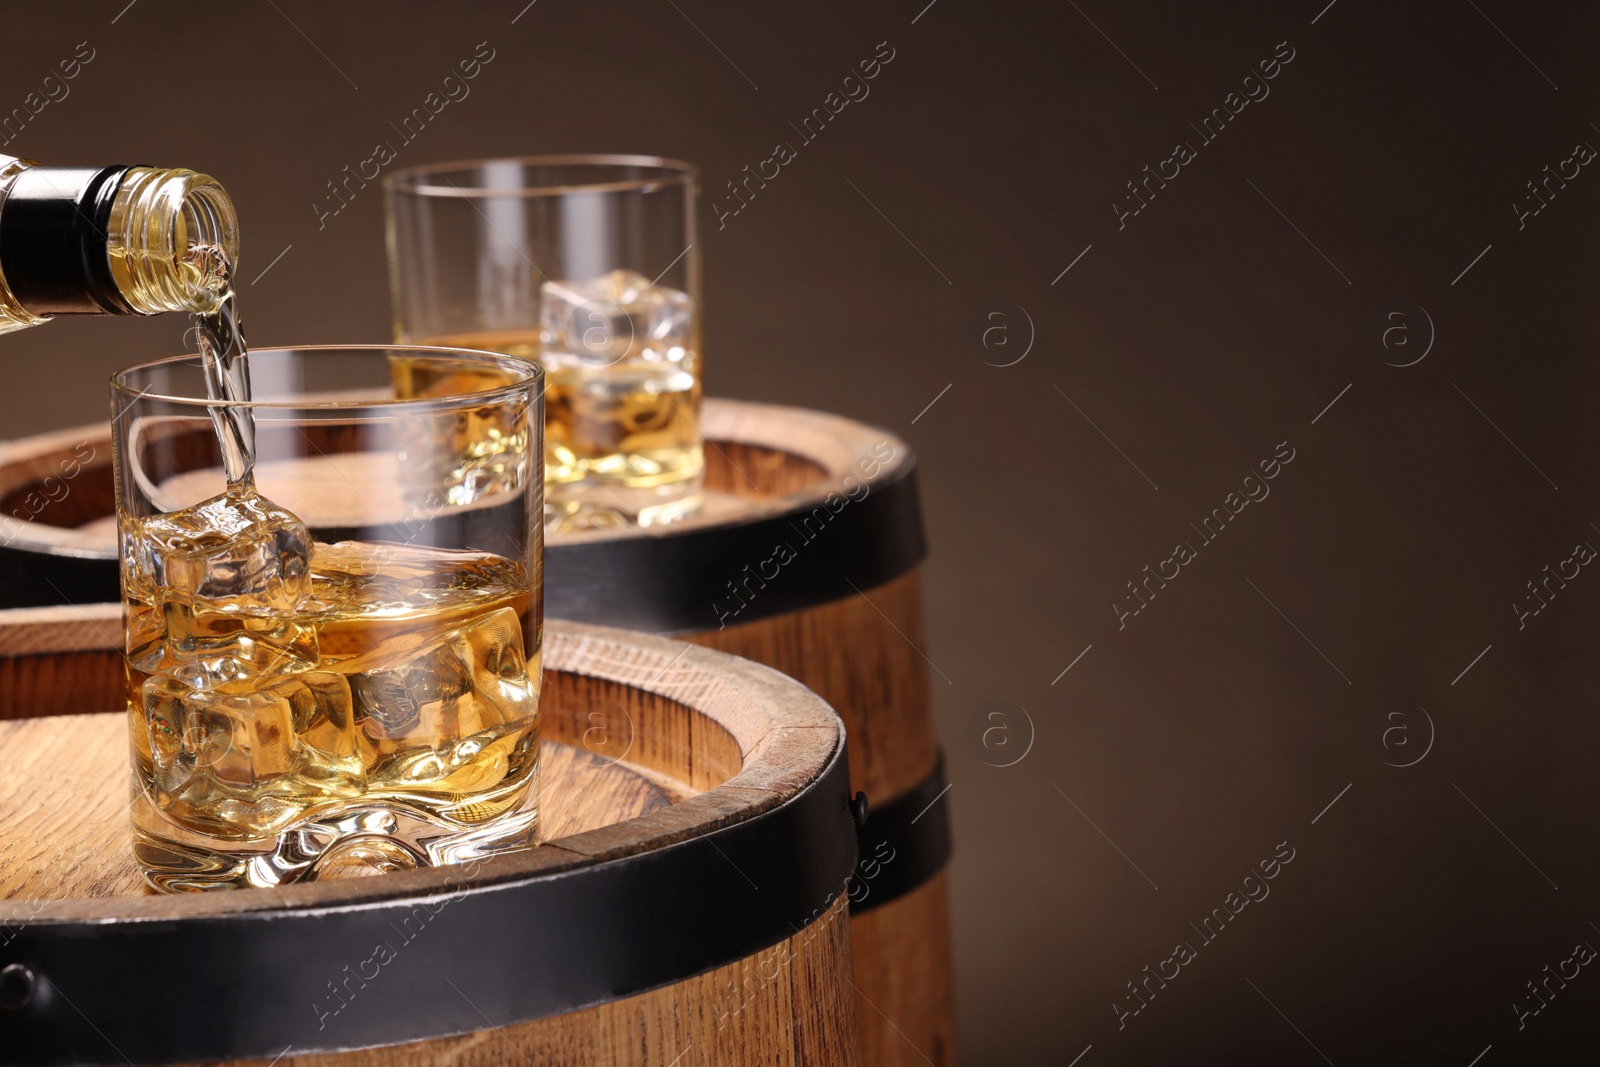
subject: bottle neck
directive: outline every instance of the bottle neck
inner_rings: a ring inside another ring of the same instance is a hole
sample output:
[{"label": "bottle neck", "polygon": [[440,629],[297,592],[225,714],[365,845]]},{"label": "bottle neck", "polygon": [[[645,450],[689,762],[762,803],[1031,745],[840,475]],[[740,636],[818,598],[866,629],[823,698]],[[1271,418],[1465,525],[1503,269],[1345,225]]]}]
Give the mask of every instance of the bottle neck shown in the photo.
[{"label": "bottle neck", "polygon": [[149,314],[171,311],[212,312],[231,287],[231,272],[238,253],[238,223],[231,200],[221,186],[210,177],[186,169],[128,168],[110,208],[106,230],[106,258],[118,292],[136,313]]},{"label": "bottle neck", "polygon": [[188,170],[122,166],[87,168],[32,165],[0,158],[0,287],[23,314],[36,322],[57,314],[152,314],[170,311],[210,311],[227,291],[229,267],[238,253],[238,224],[230,200],[215,180]]}]

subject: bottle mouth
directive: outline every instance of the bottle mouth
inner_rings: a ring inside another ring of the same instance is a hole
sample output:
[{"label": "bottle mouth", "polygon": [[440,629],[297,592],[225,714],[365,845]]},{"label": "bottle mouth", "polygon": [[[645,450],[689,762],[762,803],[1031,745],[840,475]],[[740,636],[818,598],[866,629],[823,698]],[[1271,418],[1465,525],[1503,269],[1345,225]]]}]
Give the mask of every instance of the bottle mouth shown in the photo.
[{"label": "bottle mouth", "polygon": [[117,194],[107,226],[107,250],[114,279],[120,291],[137,312],[148,314],[170,311],[207,312],[215,310],[232,286],[232,274],[239,250],[239,226],[233,206],[222,186],[209,176],[183,169],[134,167],[129,170]]}]

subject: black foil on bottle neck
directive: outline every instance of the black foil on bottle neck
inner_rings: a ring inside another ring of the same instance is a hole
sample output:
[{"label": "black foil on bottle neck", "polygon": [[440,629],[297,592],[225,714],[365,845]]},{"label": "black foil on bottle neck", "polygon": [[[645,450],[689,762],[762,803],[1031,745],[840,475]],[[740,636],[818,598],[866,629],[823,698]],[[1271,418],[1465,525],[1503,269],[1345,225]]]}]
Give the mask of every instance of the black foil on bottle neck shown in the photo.
[{"label": "black foil on bottle neck", "polygon": [[129,166],[111,166],[94,168],[38,165],[18,173],[0,209],[0,269],[13,296],[28,311],[40,316],[64,314],[135,314],[119,289],[109,267],[107,228],[114,200]]}]

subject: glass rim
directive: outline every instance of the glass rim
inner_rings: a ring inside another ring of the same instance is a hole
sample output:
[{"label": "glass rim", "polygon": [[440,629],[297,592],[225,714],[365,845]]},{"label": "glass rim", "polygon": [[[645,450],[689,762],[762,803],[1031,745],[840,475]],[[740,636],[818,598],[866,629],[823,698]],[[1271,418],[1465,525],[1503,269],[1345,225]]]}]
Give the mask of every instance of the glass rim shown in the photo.
[{"label": "glass rim", "polygon": [[[653,190],[658,187],[694,185],[699,179],[699,167],[686,161],[659,156],[603,153],[488,157],[419,165],[392,172],[383,181],[386,192],[419,196],[470,199],[532,198],[583,193],[603,193]],[[654,168],[659,174],[593,182],[536,184],[517,188],[497,189],[434,184],[426,180],[436,175],[477,170],[488,164],[512,163],[527,167],[581,166]]]},{"label": "glass rim", "polygon": [[132,374],[169,365],[198,362],[198,353],[185,353],[137,363],[116,371],[109,379],[113,397],[122,396],[129,403],[145,400],[200,409],[243,408],[266,411],[394,409],[426,410],[448,409],[466,403],[479,403],[512,398],[534,382],[542,395],[544,371],[535,361],[484,350],[438,346],[398,344],[331,344],[276,346],[249,349],[249,357],[289,353],[403,353],[434,356],[444,360],[510,368],[522,374],[516,381],[489,389],[428,397],[344,399],[306,397],[272,400],[233,401],[191,396],[175,396],[131,386],[126,380]]}]

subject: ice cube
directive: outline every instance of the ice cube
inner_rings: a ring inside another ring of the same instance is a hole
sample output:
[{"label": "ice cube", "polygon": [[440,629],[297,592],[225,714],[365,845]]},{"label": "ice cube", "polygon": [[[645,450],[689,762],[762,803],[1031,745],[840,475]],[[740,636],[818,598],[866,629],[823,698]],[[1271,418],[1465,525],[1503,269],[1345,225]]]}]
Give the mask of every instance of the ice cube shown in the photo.
[{"label": "ice cube", "polygon": [[540,358],[555,365],[575,360],[582,365],[604,367],[632,360],[683,361],[689,342],[691,299],[685,292],[653,284],[640,274],[627,270],[616,270],[588,282],[552,281],[541,285],[541,328],[543,351]]},{"label": "ice cube", "polygon": [[462,700],[474,687],[470,671],[448,636],[442,640],[429,633],[410,633],[381,643],[375,650],[339,664],[348,674],[360,724],[367,737],[382,751],[388,742],[402,742],[394,748],[420,745],[435,749],[447,746],[473,730],[470,721],[463,732],[460,713]]},{"label": "ice cube", "polygon": [[184,510],[132,521],[125,535],[127,565],[138,583],[219,605],[220,610],[292,614],[311,587],[309,564],[312,541],[308,529],[297,517],[246,486],[233,486],[224,493]]},{"label": "ice cube", "polygon": [[448,629],[410,632],[386,639],[362,654],[340,662],[336,667],[349,678],[357,730],[375,765],[400,756],[406,767],[399,776],[410,781],[445,778],[460,764],[470,761],[482,746],[472,735],[530,719],[537,710],[537,695],[524,658],[521,621],[513,609],[501,608]]},{"label": "ice cube", "polygon": [[507,608],[479,618],[471,625],[459,631],[458,641],[465,644],[474,682],[473,698],[480,706],[479,715],[485,726],[513,722],[533,714],[537,707],[536,679],[531,677],[523,645],[522,623],[516,612]]},{"label": "ice cube", "polygon": [[153,605],[130,601],[128,609],[128,659],[142,671],[167,673],[195,689],[208,689],[315,669],[320,650],[316,630],[309,623],[267,615],[249,615],[217,608],[192,598],[169,594]]},{"label": "ice cube", "polygon": [[312,670],[261,684],[198,691],[182,680],[158,675],[146,679],[141,690],[152,761],[151,795],[159,809],[189,828],[233,838],[251,838],[274,833],[322,800],[360,796],[366,781],[353,726],[351,690],[343,674]]},{"label": "ice cube", "polygon": [[126,522],[123,531],[123,579],[129,608],[127,649],[130,660],[139,671],[170,673],[196,688],[212,688],[239,681],[313,669],[319,657],[315,630],[298,614],[312,587],[309,531],[299,519],[246,486],[235,486],[218,496],[182,511]]}]

